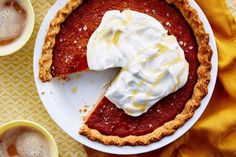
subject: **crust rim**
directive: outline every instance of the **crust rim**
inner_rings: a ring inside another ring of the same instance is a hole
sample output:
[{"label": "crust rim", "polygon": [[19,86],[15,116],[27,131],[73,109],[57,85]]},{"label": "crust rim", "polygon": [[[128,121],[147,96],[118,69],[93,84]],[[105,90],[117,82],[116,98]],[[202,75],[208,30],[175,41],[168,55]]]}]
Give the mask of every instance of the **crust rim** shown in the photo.
[{"label": "crust rim", "polygon": [[52,75],[51,69],[52,63],[53,53],[53,49],[55,45],[55,43],[56,35],[59,33],[61,25],[71,13],[74,10],[82,3],[82,0],[71,0],[61,9],[60,9],[50,23],[48,31],[45,38],[44,44],[42,50],[42,54],[39,61],[39,77],[43,82],[47,82],[51,80],[53,76]]}]

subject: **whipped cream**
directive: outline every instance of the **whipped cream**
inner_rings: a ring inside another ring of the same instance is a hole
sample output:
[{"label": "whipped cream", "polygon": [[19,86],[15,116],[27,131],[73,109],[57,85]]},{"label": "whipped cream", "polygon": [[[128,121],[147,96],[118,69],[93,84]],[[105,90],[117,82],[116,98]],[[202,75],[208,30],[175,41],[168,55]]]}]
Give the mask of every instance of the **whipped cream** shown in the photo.
[{"label": "whipped cream", "polygon": [[123,109],[125,113],[131,116],[138,116],[144,113],[157,102],[171,93],[176,91],[186,84],[188,76],[189,65],[185,58],[184,53],[174,36],[168,35],[161,23],[154,18],[145,14],[136,11],[126,10],[122,12],[115,10],[105,12],[100,25],[92,35],[87,46],[87,57],[88,65],[91,70],[100,71],[111,68],[120,67],[121,70],[117,77],[112,82],[105,95],[107,98],[119,108]]}]

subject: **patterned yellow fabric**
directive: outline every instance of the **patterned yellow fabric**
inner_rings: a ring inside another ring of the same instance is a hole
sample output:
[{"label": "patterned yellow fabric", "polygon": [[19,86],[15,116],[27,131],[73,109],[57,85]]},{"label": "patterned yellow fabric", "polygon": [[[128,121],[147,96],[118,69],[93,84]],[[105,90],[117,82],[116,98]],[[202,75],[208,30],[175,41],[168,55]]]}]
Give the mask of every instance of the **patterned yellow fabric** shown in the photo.
[{"label": "patterned yellow fabric", "polygon": [[48,10],[55,1],[56,0],[32,0],[33,5],[35,13],[35,28],[32,36],[28,43],[18,52],[9,56],[4,57],[0,57],[0,123],[3,123],[18,119],[24,119],[31,120],[37,122],[42,125],[50,131],[55,138],[58,145],[59,151],[61,157],[85,157],[87,156],[84,149],[82,145],[72,139],[67,135],[54,123],[45,110],[39,98],[35,85],[33,74],[33,51],[36,37],[37,33],[42,21]]}]

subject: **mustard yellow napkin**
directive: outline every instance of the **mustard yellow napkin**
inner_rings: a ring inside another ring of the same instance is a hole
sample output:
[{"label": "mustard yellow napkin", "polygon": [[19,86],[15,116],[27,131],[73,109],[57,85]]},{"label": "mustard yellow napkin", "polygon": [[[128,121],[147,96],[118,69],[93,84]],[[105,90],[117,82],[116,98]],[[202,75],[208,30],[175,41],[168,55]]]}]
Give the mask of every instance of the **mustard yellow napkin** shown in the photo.
[{"label": "mustard yellow napkin", "polygon": [[[206,110],[199,121],[194,126],[194,127],[178,140],[163,148],[149,153],[138,155],[133,155],[131,156],[146,157],[211,157],[220,157],[225,156],[230,157],[236,156],[236,23],[234,18],[230,11],[226,2],[230,2],[236,4],[236,0],[196,0],[206,15],[214,31],[218,49],[219,61],[219,74],[215,90],[212,98]],[[86,148],[87,153],[89,157],[104,157],[117,156],[98,152],[87,148]]]}]

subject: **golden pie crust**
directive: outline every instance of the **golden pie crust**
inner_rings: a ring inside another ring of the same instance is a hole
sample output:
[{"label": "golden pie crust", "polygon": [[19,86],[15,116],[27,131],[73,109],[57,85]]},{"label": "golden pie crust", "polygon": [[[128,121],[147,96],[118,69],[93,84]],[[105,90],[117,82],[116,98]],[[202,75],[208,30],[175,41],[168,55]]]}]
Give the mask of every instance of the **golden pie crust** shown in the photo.
[{"label": "golden pie crust", "polygon": [[[182,112],[177,115],[176,118],[166,123],[152,132],[145,135],[139,136],[134,136],[132,135],[124,137],[103,135],[99,131],[89,128],[85,123],[80,130],[80,134],[87,136],[91,140],[98,141],[104,144],[109,145],[115,145],[119,146],[128,145],[147,145],[153,142],[158,141],[164,137],[172,134],[188,120],[192,117],[195,111],[200,105],[203,98],[208,92],[208,86],[210,79],[211,63],[212,51],[209,45],[209,36],[206,32],[200,19],[195,9],[190,6],[188,0],[166,0],[168,3],[173,4],[178,8],[192,29],[196,38],[198,46],[198,59],[200,64],[197,72],[198,80],[193,90],[193,94],[186,104]],[[44,82],[49,81],[52,77],[51,71],[52,59],[52,54],[53,48],[55,44],[55,38],[60,30],[60,26],[75,8],[76,8],[83,2],[76,0],[70,0],[65,7],[60,10],[52,21],[45,39],[45,41],[42,52],[42,55],[40,59],[40,71],[39,75],[41,80]]]},{"label": "golden pie crust", "polygon": [[39,75],[40,79],[44,82],[50,81],[52,78],[51,69],[53,53],[53,49],[55,45],[55,43],[56,35],[59,33],[61,24],[62,24],[71,13],[71,12],[79,6],[82,2],[82,0],[71,0],[66,4],[67,5],[60,10],[59,10],[51,22],[47,33],[45,39],[44,46],[43,44],[42,54],[39,63]]}]

